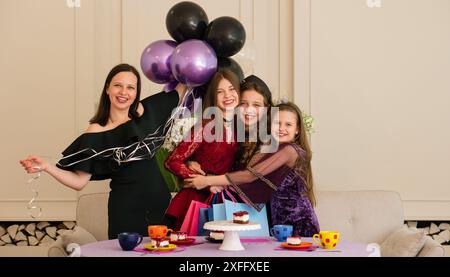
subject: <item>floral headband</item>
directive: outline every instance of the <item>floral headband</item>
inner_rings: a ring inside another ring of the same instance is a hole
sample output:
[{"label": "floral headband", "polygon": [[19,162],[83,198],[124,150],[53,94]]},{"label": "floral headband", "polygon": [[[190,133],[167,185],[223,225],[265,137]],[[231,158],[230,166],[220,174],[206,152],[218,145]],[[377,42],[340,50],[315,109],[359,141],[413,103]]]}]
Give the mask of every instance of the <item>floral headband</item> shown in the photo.
[{"label": "floral headband", "polygon": [[[301,111],[304,123],[306,130],[309,134],[311,134],[315,132],[314,127],[314,120],[312,116]],[[282,96],[279,100],[275,101],[276,105],[283,104],[287,104],[289,101],[287,97],[286,96]]]}]

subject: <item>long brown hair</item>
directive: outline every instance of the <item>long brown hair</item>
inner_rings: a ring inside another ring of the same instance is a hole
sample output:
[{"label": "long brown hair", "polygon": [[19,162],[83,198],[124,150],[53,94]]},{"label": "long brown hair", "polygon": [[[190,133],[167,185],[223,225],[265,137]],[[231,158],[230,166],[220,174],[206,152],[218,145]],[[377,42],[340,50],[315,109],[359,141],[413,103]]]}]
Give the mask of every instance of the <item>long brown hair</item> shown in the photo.
[{"label": "long brown hair", "polygon": [[305,126],[302,113],[298,107],[298,106],[291,102],[283,103],[276,106],[280,111],[287,111],[292,113],[296,115],[297,121],[298,134],[295,137],[293,143],[297,144],[304,152],[304,155],[300,156],[299,157],[296,163],[295,169],[303,179],[305,183],[307,195],[312,205],[315,206],[316,202],[313,186],[314,188],[314,185],[311,165],[312,153],[309,143]]},{"label": "long brown hair", "polygon": [[101,96],[100,97],[99,105],[96,114],[90,119],[89,123],[96,123],[104,127],[107,124],[109,117],[111,103],[108,95],[107,90],[112,80],[115,76],[121,72],[131,72],[137,77],[136,97],[134,101],[131,105],[129,109],[129,115],[130,119],[135,119],[139,117],[137,110],[140,99],[141,81],[139,73],[136,68],[128,64],[119,64],[112,69],[109,73],[105,81]]},{"label": "long brown hair", "polygon": [[218,87],[221,80],[224,79],[228,80],[233,86],[239,96],[240,96],[240,85],[238,77],[231,71],[227,69],[222,69],[214,74],[208,85],[203,101],[203,112],[206,108],[213,107],[217,107],[217,101]]},{"label": "long brown hair", "polygon": [[[268,132],[270,133],[270,108],[273,107],[272,93],[267,85],[263,80],[258,77],[254,75],[249,75],[251,76],[246,77],[241,85],[241,95],[246,91],[251,90],[255,91],[263,97],[264,101],[264,106],[268,108],[267,124],[268,128]],[[257,142],[247,142],[249,141],[239,143],[239,149],[237,155],[237,160],[234,166],[236,170],[247,166],[253,157],[259,150],[261,143],[259,136]]]}]

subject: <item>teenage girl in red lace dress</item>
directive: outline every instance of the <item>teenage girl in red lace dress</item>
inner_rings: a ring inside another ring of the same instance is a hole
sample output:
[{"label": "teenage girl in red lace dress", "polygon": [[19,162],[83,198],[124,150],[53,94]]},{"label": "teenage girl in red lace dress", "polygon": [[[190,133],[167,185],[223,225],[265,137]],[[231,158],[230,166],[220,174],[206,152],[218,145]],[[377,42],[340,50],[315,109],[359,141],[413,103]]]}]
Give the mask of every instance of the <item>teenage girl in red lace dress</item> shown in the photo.
[{"label": "teenage girl in red lace dress", "polygon": [[[181,179],[189,178],[190,175],[196,173],[186,166],[186,162],[190,160],[194,160],[201,165],[201,169],[205,175],[220,175],[226,173],[231,169],[238,146],[233,128],[236,124],[233,123],[234,117],[234,109],[239,105],[240,87],[239,82],[235,74],[228,70],[222,70],[214,74],[204,98],[203,111],[211,107],[216,107],[221,111],[215,116],[223,118],[217,118],[207,121],[205,120],[201,121],[201,127],[192,128],[190,140],[184,140],[178,145],[165,162],[165,167]],[[192,200],[205,202],[211,193],[210,189],[198,190],[191,188],[183,188],[172,200],[166,212],[165,223],[175,230],[179,230],[185,217],[187,211]],[[223,120],[223,127],[222,134],[216,134],[217,130],[213,127],[213,123],[218,120]]]}]

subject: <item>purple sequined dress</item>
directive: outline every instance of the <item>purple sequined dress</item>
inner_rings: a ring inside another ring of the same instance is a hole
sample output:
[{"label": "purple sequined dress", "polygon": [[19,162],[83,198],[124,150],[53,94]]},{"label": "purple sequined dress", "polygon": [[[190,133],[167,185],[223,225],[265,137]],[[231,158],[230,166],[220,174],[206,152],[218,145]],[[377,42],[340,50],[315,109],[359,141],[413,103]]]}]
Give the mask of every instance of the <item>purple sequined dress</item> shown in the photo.
[{"label": "purple sequined dress", "polygon": [[226,174],[232,188],[248,204],[258,210],[262,209],[258,203],[266,203],[270,201],[271,205],[272,221],[273,225],[280,224],[286,224],[293,225],[294,229],[294,233],[301,236],[310,237],[319,232],[319,225],[318,220],[311,203],[306,193],[306,188],[302,178],[295,169],[296,165],[300,162],[304,155],[303,151],[297,144],[282,144],[276,153],[270,154],[259,154],[255,156],[245,170],[230,173]]},{"label": "purple sequined dress", "polygon": [[301,236],[310,237],[319,232],[319,224],[313,208],[307,196],[304,182],[297,174],[294,170],[291,170],[280,184],[277,191],[275,191],[270,201],[272,217],[272,222],[274,225],[283,224],[293,225],[294,233],[295,233]]}]

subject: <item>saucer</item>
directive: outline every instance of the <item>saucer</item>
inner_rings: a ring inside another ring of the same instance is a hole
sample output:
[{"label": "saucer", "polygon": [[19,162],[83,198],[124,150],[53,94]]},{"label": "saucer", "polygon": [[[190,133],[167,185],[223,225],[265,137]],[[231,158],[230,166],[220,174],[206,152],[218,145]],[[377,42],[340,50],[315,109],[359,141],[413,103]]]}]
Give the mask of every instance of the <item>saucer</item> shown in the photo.
[{"label": "saucer", "polygon": [[145,249],[155,251],[169,251],[174,249],[178,247],[177,246],[173,244],[169,244],[168,246],[164,247],[156,247],[151,244],[145,244],[144,247]]},{"label": "saucer", "polygon": [[189,237],[184,240],[170,241],[170,244],[179,245],[187,245],[191,244],[195,242],[195,238],[189,238]]},{"label": "saucer", "polygon": [[281,242],[281,246],[284,248],[289,249],[305,250],[309,249],[308,250],[315,247],[312,243],[308,242],[302,242],[298,245],[291,245],[286,242],[282,243]]}]

